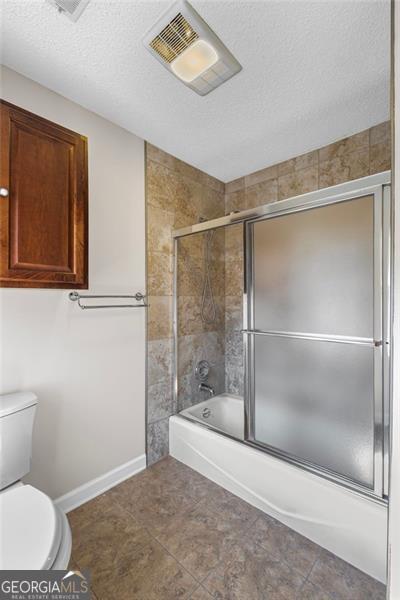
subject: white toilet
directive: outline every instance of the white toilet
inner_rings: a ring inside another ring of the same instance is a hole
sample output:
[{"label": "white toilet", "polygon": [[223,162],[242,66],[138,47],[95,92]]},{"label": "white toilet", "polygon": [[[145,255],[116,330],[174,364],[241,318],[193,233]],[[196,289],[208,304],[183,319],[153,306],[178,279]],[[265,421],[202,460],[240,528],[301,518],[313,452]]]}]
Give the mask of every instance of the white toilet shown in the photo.
[{"label": "white toilet", "polygon": [[0,395],[0,541],[1,545],[0,560],[0,570],[32,570],[67,569],[71,553],[71,531],[66,515],[59,510],[48,496],[31,485],[25,485],[19,480],[30,471],[32,438],[32,433],[37,401],[37,397],[31,391]]}]

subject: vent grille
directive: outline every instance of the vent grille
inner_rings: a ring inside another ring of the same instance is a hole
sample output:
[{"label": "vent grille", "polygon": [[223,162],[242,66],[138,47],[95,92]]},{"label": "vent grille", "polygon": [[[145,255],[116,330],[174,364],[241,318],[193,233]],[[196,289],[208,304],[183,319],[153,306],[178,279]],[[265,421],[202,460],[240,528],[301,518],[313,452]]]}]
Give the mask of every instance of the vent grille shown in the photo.
[{"label": "vent grille", "polygon": [[88,4],[90,0],[46,0],[51,4],[57,8],[59,12],[63,13],[73,21],[76,21],[80,16]]},{"label": "vent grille", "polygon": [[195,41],[199,36],[180,12],[174,18],[150,43],[153,50],[167,62],[170,63]]},{"label": "vent grille", "polygon": [[69,13],[71,15],[74,13],[79,6],[81,0],[57,0],[57,4],[60,8],[62,10]]}]

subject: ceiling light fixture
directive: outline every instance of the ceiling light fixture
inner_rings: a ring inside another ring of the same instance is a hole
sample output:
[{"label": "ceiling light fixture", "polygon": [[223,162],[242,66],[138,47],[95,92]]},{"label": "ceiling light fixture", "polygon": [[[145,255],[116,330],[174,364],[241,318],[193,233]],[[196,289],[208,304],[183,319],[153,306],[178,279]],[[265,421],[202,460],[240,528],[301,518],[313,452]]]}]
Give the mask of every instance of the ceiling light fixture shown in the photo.
[{"label": "ceiling light fixture", "polygon": [[143,38],[143,42],[146,47],[161,64],[176,76],[186,85],[201,95],[205,95],[223,83],[241,70],[241,65],[207,24],[186,0],[177,0],[147,33]]}]

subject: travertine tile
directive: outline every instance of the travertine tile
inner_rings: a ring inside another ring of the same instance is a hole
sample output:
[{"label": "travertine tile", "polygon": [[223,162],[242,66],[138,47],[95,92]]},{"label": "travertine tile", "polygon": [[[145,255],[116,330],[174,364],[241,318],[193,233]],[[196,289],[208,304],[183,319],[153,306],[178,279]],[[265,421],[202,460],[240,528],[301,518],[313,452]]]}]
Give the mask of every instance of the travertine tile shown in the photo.
[{"label": "travertine tile", "polygon": [[147,211],[147,241],[148,251],[153,252],[159,252],[172,255],[172,234],[174,219],[174,214],[152,206],[148,204]]},{"label": "travertine tile", "polygon": [[224,195],[225,191],[225,183],[212,176],[208,174],[204,173],[204,185],[210,189],[215,191],[219,194]]},{"label": "travertine tile", "polygon": [[155,422],[170,416],[176,412],[176,408],[172,396],[172,382],[170,380],[148,385],[147,395],[148,401],[148,411],[147,415],[149,423]]},{"label": "travertine tile", "polygon": [[387,170],[391,170],[391,147],[390,140],[382,142],[371,145],[370,150],[370,174],[378,173]]},{"label": "travertine tile", "polygon": [[[199,386],[199,382],[195,376],[194,372],[189,373],[179,377],[178,384],[178,407],[179,411],[190,407],[209,399],[208,392],[200,391]],[[206,383],[213,388],[215,395],[222,394],[225,390],[225,362],[212,364],[209,376]]]},{"label": "travertine tile", "polygon": [[173,212],[175,207],[175,197],[184,195],[185,191],[184,184],[178,176],[170,169],[159,163],[152,161],[148,161],[147,165],[146,180],[146,195],[147,203],[155,207],[160,208],[168,212]]},{"label": "travertine tile", "polygon": [[245,177],[240,177],[240,178],[233,180],[226,184],[225,185],[225,193],[228,194],[244,189],[245,185]]},{"label": "travertine tile", "polygon": [[225,368],[225,384],[226,392],[243,397],[244,393],[244,375],[243,368],[235,364],[231,364],[228,359],[226,359]]},{"label": "travertine tile", "polygon": [[390,144],[391,136],[391,124],[390,120],[375,126],[370,129],[370,144],[372,145],[389,142]]},{"label": "travertine tile", "polygon": [[196,181],[202,185],[206,185],[206,179],[207,175],[195,167],[179,159],[175,159],[174,165],[175,171],[184,177],[193,181]]},{"label": "travertine tile", "polygon": [[369,147],[369,129],[361,132],[333,143],[324,147],[319,150],[319,163],[339,158],[346,154],[352,153]]},{"label": "travertine tile", "polygon": [[209,331],[222,330],[224,327],[224,297],[214,296],[215,308],[215,317],[213,320],[214,312],[211,307],[209,295],[207,300],[204,306],[204,311],[207,318],[211,320],[205,324],[202,319],[202,300],[201,296],[180,296],[178,299],[178,336],[184,336]]},{"label": "travertine tile", "polygon": [[95,590],[100,600],[110,600],[111,598],[121,600],[169,600],[188,599],[199,584],[170,556],[156,541],[152,540],[134,552],[130,558],[131,568],[123,577],[111,577],[100,585],[95,585]]},{"label": "travertine tile", "polygon": [[149,341],[172,337],[172,300],[171,296],[149,296],[148,319],[147,338]]},{"label": "travertine tile", "polygon": [[274,166],[267,167],[245,176],[245,184],[246,188],[260,183],[272,179],[276,179],[278,175],[278,169],[277,165],[272,165]]},{"label": "travertine tile", "polygon": [[200,360],[206,360],[211,364],[219,364],[223,362],[225,349],[225,341],[223,332],[210,331],[212,332],[202,332],[185,336],[178,337],[178,371],[179,375],[193,373],[196,365]]},{"label": "travertine tile", "polygon": [[243,335],[238,331],[227,331],[225,341],[225,354],[227,362],[231,365],[243,366]]},{"label": "travertine tile", "polygon": [[178,259],[182,260],[182,261],[190,259],[194,260],[195,259],[201,260],[203,256],[204,252],[204,245],[205,233],[198,233],[185,237],[179,238],[178,243]]},{"label": "travertine tile", "polygon": [[201,309],[202,303],[200,295],[195,296],[179,296],[178,301],[178,336],[184,336],[202,333],[204,328],[201,316]]},{"label": "travertine tile", "polygon": [[178,252],[178,267],[177,274],[178,296],[199,296],[202,294],[204,278],[204,261],[201,255],[188,253]]},{"label": "travertine tile", "polygon": [[[209,187],[203,187],[202,206],[202,216],[207,218],[207,220],[214,219],[225,215],[225,194]],[[221,234],[223,233],[223,230],[220,230]]]},{"label": "travertine tile", "polygon": [[295,158],[295,170],[301,170],[313,166],[318,165],[318,149],[299,156]]},{"label": "travertine tile", "polygon": [[172,372],[172,358],[173,346],[171,337],[166,339],[156,340],[148,340],[147,345],[147,365],[148,383],[152,384],[170,379]]},{"label": "travertine tile", "polygon": [[209,272],[211,285],[211,289],[214,296],[221,297],[223,298],[225,295],[225,265],[224,261],[216,261],[212,261],[209,268]]},{"label": "travertine tile", "polygon": [[232,331],[240,331],[243,327],[243,298],[239,295],[233,296],[225,296],[225,324],[226,334]]},{"label": "travertine tile", "polygon": [[309,580],[323,590],[333,598],[343,600],[384,600],[386,597],[386,591],[384,585],[327,551],[322,550],[309,576]]},{"label": "travertine tile", "polygon": [[147,427],[147,456],[148,464],[152,464],[159,460],[163,457],[168,455],[169,449],[169,418],[153,423],[149,423]]},{"label": "travertine tile", "polygon": [[178,378],[177,407],[178,412],[179,412],[197,404],[196,400],[193,396],[193,377],[192,373],[184,375],[180,375]]},{"label": "travertine tile", "polygon": [[183,179],[184,183],[182,187],[183,193],[176,195],[174,207],[174,227],[175,229],[192,225],[199,222],[203,211],[202,201],[203,195],[203,186],[198,181],[187,179]]},{"label": "travertine tile", "polygon": [[153,252],[149,251],[147,255],[148,264],[147,262],[148,275],[147,284],[148,294],[152,296],[157,296],[172,295],[173,273],[173,266],[172,255],[158,252]]},{"label": "travertine tile", "polygon": [[278,177],[294,172],[295,168],[295,159],[293,158],[288,160],[287,160],[278,164],[277,166],[278,172]]},{"label": "travertine tile", "polygon": [[327,187],[369,175],[369,160],[370,152],[368,146],[358,151],[345,154],[320,163],[320,167],[319,184],[320,188]]},{"label": "travertine tile", "polygon": [[225,600],[295,600],[297,594],[304,582],[303,578],[295,571],[266,552],[263,548],[253,541],[245,539],[234,545],[223,558],[219,565],[214,569],[203,583],[204,587],[215,597]]},{"label": "travertine tile", "polygon": [[225,214],[229,214],[233,212],[237,212],[245,209],[246,207],[245,189],[241,189],[231,193],[225,194]]},{"label": "travertine tile", "polygon": [[244,247],[243,228],[243,224],[239,224],[235,225],[232,225],[225,228],[225,258],[243,260]]},{"label": "travertine tile", "polygon": [[292,158],[276,165],[277,172],[277,176],[279,177],[290,174],[303,169],[318,165],[318,149]]},{"label": "travertine tile", "polygon": [[249,209],[273,202],[278,200],[278,179],[270,179],[246,188],[245,192],[246,200],[246,208]]},{"label": "travertine tile", "polygon": [[243,295],[243,261],[231,260],[227,260],[225,264],[225,294],[228,296]]},{"label": "travertine tile", "polygon": [[316,190],[318,187],[318,166],[312,166],[307,168],[280,176],[278,180],[279,194],[279,200],[287,198]]},{"label": "travertine tile", "polygon": [[153,161],[162,164],[175,173],[198,182],[222,194],[225,192],[225,184],[214,177],[186,163],[166,152],[165,152],[149,143],[146,143],[146,157],[147,163]]},{"label": "travertine tile", "polygon": [[154,146],[148,142],[146,142],[146,161],[147,165],[150,161],[154,161],[163,165],[173,170],[175,166],[175,160],[176,160],[173,156]]}]

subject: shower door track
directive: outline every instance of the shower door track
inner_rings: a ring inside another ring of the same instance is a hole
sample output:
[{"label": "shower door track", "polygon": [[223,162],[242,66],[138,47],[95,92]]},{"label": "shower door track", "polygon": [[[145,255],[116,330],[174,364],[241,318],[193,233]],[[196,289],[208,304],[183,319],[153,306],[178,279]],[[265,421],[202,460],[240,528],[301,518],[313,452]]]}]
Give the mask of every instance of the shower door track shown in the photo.
[{"label": "shower door track", "polygon": [[[261,206],[183,228],[173,231],[174,249],[173,314],[173,389],[174,401],[178,407],[178,284],[177,279],[178,239],[198,233],[240,223],[244,224],[244,256],[243,335],[245,372],[244,393],[245,417],[245,439],[237,441],[269,454],[307,471],[347,488],[352,492],[367,497],[376,502],[386,504],[388,492],[389,422],[390,404],[391,288],[391,197],[390,193],[391,171],[385,171],[377,174]],[[265,218],[279,216],[362,197],[373,194],[375,206],[377,197],[383,210],[378,214],[374,211],[374,233],[375,245],[380,244],[380,263],[376,265],[374,279],[374,303],[383,309],[374,315],[374,338],[353,338],[345,336],[320,336],[313,334],[254,330],[248,312],[252,302],[252,277],[247,277],[252,264],[252,258],[248,248],[249,232],[252,223]],[[251,358],[254,353],[254,339],[256,335],[288,337],[373,346],[378,357],[374,360],[375,384],[374,461],[374,488],[368,488],[345,476],[255,440],[251,420],[251,392],[254,376]],[[232,438],[229,434],[218,432],[222,435]],[[203,428],[208,425],[197,424]]]}]

